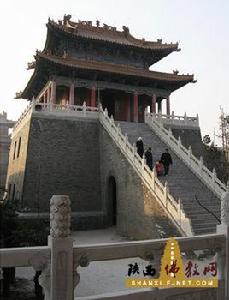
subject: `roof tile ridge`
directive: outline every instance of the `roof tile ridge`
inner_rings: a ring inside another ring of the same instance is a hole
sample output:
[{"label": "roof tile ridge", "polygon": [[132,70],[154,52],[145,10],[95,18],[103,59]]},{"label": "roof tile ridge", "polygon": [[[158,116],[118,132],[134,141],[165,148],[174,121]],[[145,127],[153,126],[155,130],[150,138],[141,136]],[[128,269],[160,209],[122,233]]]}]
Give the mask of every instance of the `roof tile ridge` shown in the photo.
[{"label": "roof tile ridge", "polygon": [[181,50],[177,47],[179,46],[179,42],[173,43],[162,43],[162,39],[158,39],[154,41],[146,40],[143,37],[142,39],[134,37],[129,31],[128,27],[124,26],[123,27],[123,31],[117,30],[116,27],[112,27],[113,28],[115,28],[115,30],[110,30],[106,28],[111,28],[111,26],[104,24],[106,26],[104,27],[89,25],[91,26],[75,22],[68,20],[68,24],[70,22],[77,25],[74,27],[68,27],[64,25],[62,21],[57,22],[49,18],[48,23],[49,24],[53,25],[57,28],[61,29],[62,31],[70,33],[75,34],[77,33],[77,29],[83,29],[88,30],[94,32],[107,33],[111,34],[115,34],[121,37],[125,37],[128,41],[133,42],[134,42],[136,46],[158,46],[162,49],[166,47],[171,48],[176,48],[177,52]]}]

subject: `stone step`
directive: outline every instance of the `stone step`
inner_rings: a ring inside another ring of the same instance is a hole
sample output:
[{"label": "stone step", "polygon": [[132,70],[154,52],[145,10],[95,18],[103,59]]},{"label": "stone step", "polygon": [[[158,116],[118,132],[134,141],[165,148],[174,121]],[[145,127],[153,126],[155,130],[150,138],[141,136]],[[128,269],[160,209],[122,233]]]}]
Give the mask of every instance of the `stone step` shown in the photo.
[{"label": "stone step", "polygon": [[[212,215],[199,206],[195,199],[195,195],[197,195],[199,201],[211,211],[219,217],[220,215],[220,201],[211,191],[207,186],[200,181],[196,176],[170,148],[170,152],[173,160],[173,164],[170,169],[169,175],[165,177],[161,177],[157,178],[164,184],[167,180],[170,194],[176,199],[180,199],[181,203],[185,212],[192,222],[195,234],[204,234],[214,232],[216,227],[217,222]],[[136,142],[138,137],[141,136],[146,147],[151,145],[154,162],[162,156],[160,155],[164,152],[165,148],[169,148],[154,132],[147,124],[139,123],[119,122],[121,129],[124,134],[127,133],[129,142],[132,144]]]}]

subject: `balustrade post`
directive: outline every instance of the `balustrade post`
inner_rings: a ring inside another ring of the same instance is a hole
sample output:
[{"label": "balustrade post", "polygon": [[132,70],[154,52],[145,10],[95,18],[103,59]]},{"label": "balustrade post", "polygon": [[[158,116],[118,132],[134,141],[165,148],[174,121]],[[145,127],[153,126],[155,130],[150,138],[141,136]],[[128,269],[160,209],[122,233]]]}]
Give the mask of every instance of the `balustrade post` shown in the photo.
[{"label": "balustrade post", "polygon": [[182,145],[181,140],[180,136],[179,135],[178,138],[178,144],[179,150],[181,147],[181,143]]},{"label": "balustrade post", "polygon": [[172,135],[172,131],[170,127],[168,130],[168,137],[167,135],[168,141],[169,146],[170,144],[170,140],[173,134]]},{"label": "balustrade post", "polygon": [[133,145],[133,164],[135,164],[135,155],[137,152],[136,146],[134,142]]},{"label": "balustrade post", "polygon": [[151,187],[152,185],[154,192],[155,190],[155,182],[157,177],[156,168],[154,167],[152,171],[152,184]]},{"label": "balustrade post", "polygon": [[217,259],[219,272],[222,276],[222,279],[224,279],[224,291],[225,293],[224,298],[225,300],[229,300],[229,182],[227,186],[227,191],[222,195],[221,200],[221,225],[217,225],[217,233],[221,234],[225,234],[226,240],[225,248],[220,251],[217,252]]},{"label": "balustrade post", "polygon": [[128,137],[127,133],[125,133],[125,150],[127,151]]},{"label": "balustrade post", "polygon": [[216,171],[214,167],[212,173],[212,183],[215,184],[216,175]]},{"label": "balustrade post", "polygon": [[203,156],[200,156],[199,163],[200,172],[202,173],[203,167]]},{"label": "balustrade post", "polygon": [[86,112],[87,108],[85,100],[83,103],[83,109],[82,107],[83,113],[83,115],[86,116]]},{"label": "balustrade post", "polygon": [[181,224],[181,201],[179,197],[178,202],[178,209],[179,219],[179,223],[180,227],[182,227]]},{"label": "balustrade post", "polygon": [[166,205],[166,208],[168,208],[168,199],[167,201],[168,197],[169,190],[168,187],[168,183],[166,180],[164,187],[164,201]]},{"label": "balustrade post", "polygon": [[121,149],[122,148],[121,137],[121,130],[119,122],[117,125],[117,140],[120,145]]},{"label": "balustrade post", "polygon": [[73,241],[70,230],[71,214],[70,201],[68,196],[64,195],[55,195],[51,197],[50,206],[50,235],[48,240],[48,244],[51,250],[51,259],[50,272],[51,276],[50,293],[50,300],[73,300],[73,295],[74,291],[73,286]]},{"label": "balustrade post", "polygon": [[199,118],[198,113],[196,117],[197,123],[198,126],[199,124]]},{"label": "balustrade post", "polygon": [[191,146],[189,146],[188,151],[188,155],[189,165],[191,165],[191,160],[192,150]]},{"label": "balustrade post", "polygon": [[144,175],[145,161],[145,160],[144,156],[141,160],[142,172],[143,177]]}]

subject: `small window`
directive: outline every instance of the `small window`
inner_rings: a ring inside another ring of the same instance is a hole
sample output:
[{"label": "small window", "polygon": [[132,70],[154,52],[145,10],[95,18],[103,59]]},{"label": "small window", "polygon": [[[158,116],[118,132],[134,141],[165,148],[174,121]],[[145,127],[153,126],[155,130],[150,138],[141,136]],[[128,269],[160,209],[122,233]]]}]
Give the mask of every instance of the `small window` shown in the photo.
[{"label": "small window", "polygon": [[11,195],[11,184],[10,182],[8,189],[8,197],[6,198],[10,199]]},{"label": "small window", "polygon": [[13,160],[15,160],[16,150],[17,144],[16,140],[14,144],[14,149]]},{"label": "small window", "polygon": [[15,196],[16,188],[15,184],[13,184],[13,189],[12,196],[11,200],[14,201],[15,200]]},{"label": "small window", "polygon": [[17,153],[17,158],[18,158],[20,154],[21,142],[21,138],[20,136],[19,141]]}]

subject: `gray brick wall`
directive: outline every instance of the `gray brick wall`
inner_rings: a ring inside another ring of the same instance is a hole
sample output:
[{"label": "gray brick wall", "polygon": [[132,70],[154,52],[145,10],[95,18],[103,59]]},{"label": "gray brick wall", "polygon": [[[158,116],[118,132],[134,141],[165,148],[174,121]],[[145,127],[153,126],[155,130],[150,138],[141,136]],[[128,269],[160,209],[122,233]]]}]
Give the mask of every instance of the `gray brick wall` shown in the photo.
[{"label": "gray brick wall", "polygon": [[[171,129],[174,136],[178,139],[179,137],[180,136],[182,144],[187,148],[189,148],[190,145],[192,147],[192,151],[194,155],[198,158],[202,155],[203,157],[204,150],[202,140],[200,127],[195,129],[175,126],[171,125],[173,126],[169,126]],[[168,128],[168,126],[166,126],[164,127]]]},{"label": "gray brick wall", "polygon": [[[110,211],[112,204],[109,198],[108,187],[109,176],[114,176],[116,183],[117,230],[120,234],[134,239],[157,238],[164,236],[178,235],[173,225],[169,222],[167,217],[153,197],[145,187],[131,166],[106,132],[99,123],[98,120],[90,119],[61,118],[53,116],[46,116],[41,113],[35,113],[31,120],[31,124],[28,122],[13,139],[10,153],[9,178],[11,185],[15,183],[17,189],[22,196],[21,201],[23,207],[29,208],[30,212],[41,213],[49,212],[49,202],[52,194],[66,194],[70,196],[73,215],[73,229],[94,229],[112,225],[112,215]],[[16,160],[12,160],[14,141],[22,136],[23,144],[20,157]],[[19,185],[18,176],[22,179]],[[24,177],[25,165],[26,171]]]},{"label": "gray brick wall", "polygon": [[98,126],[98,122],[93,120],[85,122],[78,119],[65,119],[36,116],[32,118],[28,149],[27,167],[23,197],[24,205],[29,207],[36,211],[49,211],[49,200],[53,194],[68,194],[71,200],[72,210],[77,212],[101,210],[99,161]]}]

